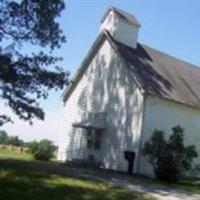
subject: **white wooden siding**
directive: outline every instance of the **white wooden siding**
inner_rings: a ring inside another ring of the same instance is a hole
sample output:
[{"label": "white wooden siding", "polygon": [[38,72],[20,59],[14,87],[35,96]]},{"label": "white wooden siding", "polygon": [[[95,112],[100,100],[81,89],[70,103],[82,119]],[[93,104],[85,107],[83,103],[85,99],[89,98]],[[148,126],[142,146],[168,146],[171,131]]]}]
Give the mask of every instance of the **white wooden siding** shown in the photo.
[{"label": "white wooden siding", "polygon": [[128,69],[121,60],[114,52],[108,41],[104,41],[101,47],[95,56],[75,89],[65,104],[61,131],[59,139],[59,146],[58,159],[63,161],[75,158],[87,158],[88,152],[86,148],[85,132],[81,129],[72,128],[73,123],[81,121],[85,114],[89,112],[106,112],[107,114],[106,132],[103,134],[101,151],[93,151],[97,158],[103,162],[106,168],[121,170],[126,171],[127,169],[127,163],[124,157],[124,150],[131,150],[137,153],[140,136],[141,122],[143,110],[143,97],[133,80]]},{"label": "white wooden siding", "polygon": [[[199,156],[195,161],[196,164],[200,164],[200,111],[191,107],[186,106],[175,102],[163,99],[156,97],[150,96],[146,99],[145,103],[144,120],[143,124],[142,141],[142,145],[146,141],[151,137],[152,133],[155,129],[164,130],[167,138],[172,132],[171,128],[177,125],[182,126],[185,130],[185,143],[188,145],[195,145],[197,149]],[[144,158],[143,155],[140,159],[140,173],[149,175],[153,175],[152,167],[148,163]]]}]

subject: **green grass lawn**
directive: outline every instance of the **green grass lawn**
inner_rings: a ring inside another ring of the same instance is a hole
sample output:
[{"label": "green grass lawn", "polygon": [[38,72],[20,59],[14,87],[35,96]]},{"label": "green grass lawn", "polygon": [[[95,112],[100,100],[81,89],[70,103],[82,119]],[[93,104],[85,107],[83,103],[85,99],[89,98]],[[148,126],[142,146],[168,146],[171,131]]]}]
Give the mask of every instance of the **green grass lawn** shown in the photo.
[{"label": "green grass lawn", "polygon": [[[72,176],[54,175],[57,173],[56,170],[60,166],[56,163],[38,162],[33,160],[32,156],[27,153],[19,153],[10,151],[0,151],[0,199],[3,200],[47,200],[103,200],[101,199],[110,200],[154,200],[156,199],[140,193],[131,191],[99,182],[90,180],[76,178],[70,177]],[[56,173],[52,173],[51,170],[55,171]]]},{"label": "green grass lawn", "polygon": [[75,178],[66,177],[55,175],[51,175],[47,173],[43,172],[38,172],[22,169],[16,169],[0,168],[0,200],[18,200],[16,199],[24,200],[85,200],[141,200],[149,200],[153,199],[142,194],[135,192],[135,193],[121,188],[115,187],[98,182],[94,181],[87,180],[83,180]]},{"label": "green grass lawn", "polygon": [[21,160],[25,160],[29,161],[33,160],[33,156],[31,154],[24,152],[19,152],[8,150],[0,150],[0,159],[12,159],[19,160],[17,159]]},{"label": "green grass lawn", "polygon": [[[19,153],[7,150],[5,151],[0,151],[0,200],[14,200],[18,199],[23,200],[23,199],[30,200],[34,199],[41,200],[73,200],[77,199],[84,200],[96,200],[100,199],[111,200],[121,200],[125,199],[140,200],[152,200],[156,199],[137,192],[131,192],[128,190],[108,185],[100,182],[75,178],[76,174],[68,174],[66,168],[61,167],[57,162],[47,162],[35,161],[29,153]],[[200,180],[183,180],[185,181],[180,181],[176,184],[167,184],[169,186],[194,193],[200,193]],[[98,176],[121,176],[122,180],[126,175],[115,172],[100,171],[89,169],[77,169],[82,171],[84,174],[84,170],[90,170],[90,174],[98,174]],[[135,179],[140,179],[141,181],[148,182],[151,184],[166,184],[156,181],[150,179],[133,177],[133,183]]]},{"label": "green grass lawn", "polygon": [[182,189],[188,192],[200,194],[200,179],[195,179],[191,180],[181,180],[177,183],[173,185],[173,186],[177,188]]}]

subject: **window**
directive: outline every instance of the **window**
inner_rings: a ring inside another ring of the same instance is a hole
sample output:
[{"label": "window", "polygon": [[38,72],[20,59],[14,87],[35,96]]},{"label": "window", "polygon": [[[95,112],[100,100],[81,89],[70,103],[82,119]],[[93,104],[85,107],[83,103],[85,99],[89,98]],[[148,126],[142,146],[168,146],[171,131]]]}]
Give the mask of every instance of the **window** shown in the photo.
[{"label": "window", "polygon": [[88,130],[87,135],[87,147],[88,149],[92,149],[92,145],[93,141],[92,143],[93,139],[93,135],[92,130]]},{"label": "window", "polygon": [[102,131],[100,130],[87,130],[87,148],[90,149],[94,149],[99,150],[101,147],[101,143]]},{"label": "window", "polygon": [[100,149],[101,147],[101,138],[102,132],[100,130],[96,130],[95,133],[94,147],[94,149]]}]

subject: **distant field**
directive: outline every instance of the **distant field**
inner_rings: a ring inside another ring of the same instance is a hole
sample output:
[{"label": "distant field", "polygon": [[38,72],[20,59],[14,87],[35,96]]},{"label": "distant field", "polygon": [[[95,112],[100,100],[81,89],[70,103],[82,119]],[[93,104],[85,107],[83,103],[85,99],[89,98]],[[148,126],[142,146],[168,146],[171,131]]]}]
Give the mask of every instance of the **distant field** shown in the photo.
[{"label": "distant field", "polygon": [[33,160],[33,158],[31,154],[24,152],[19,152],[11,150],[7,150],[8,149],[4,150],[0,150],[0,159],[12,159],[27,160]]},{"label": "distant field", "polygon": [[[0,150],[0,159],[17,160],[32,161],[36,161],[34,158],[30,153],[26,152],[20,152],[12,150],[7,149],[5,150]],[[48,162],[52,162],[50,163],[55,162],[53,163],[57,162],[56,159],[56,157],[52,159]],[[36,162],[44,162],[42,161],[38,161]]]}]

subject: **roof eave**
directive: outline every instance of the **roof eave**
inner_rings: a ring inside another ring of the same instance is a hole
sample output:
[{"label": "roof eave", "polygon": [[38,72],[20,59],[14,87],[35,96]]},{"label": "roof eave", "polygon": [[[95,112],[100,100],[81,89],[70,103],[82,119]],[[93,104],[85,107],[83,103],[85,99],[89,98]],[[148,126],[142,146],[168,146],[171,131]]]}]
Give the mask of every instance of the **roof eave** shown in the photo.
[{"label": "roof eave", "polygon": [[200,106],[195,105],[197,104],[189,103],[179,99],[175,99],[170,97],[164,96],[159,95],[151,92],[145,91],[144,95],[149,96],[153,96],[166,100],[171,101],[178,104],[182,104],[181,105],[189,107],[200,110]]}]

